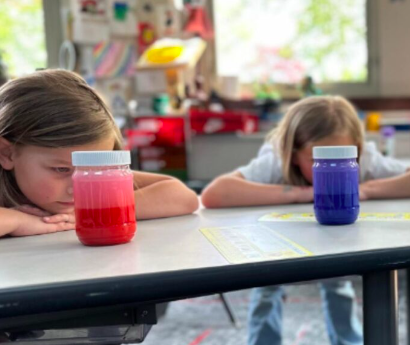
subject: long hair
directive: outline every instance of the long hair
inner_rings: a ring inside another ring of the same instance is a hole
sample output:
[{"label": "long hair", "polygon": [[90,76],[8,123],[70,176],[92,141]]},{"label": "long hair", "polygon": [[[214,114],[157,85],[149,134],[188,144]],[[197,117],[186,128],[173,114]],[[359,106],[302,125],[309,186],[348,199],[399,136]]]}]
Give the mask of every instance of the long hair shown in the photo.
[{"label": "long hair", "polygon": [[302,174],[298,166],[292,163],[294,153],[317,141],[333,135],[349,135],[358,147],[359,156],[363,146],[364,134],[363,127],[352,104],[342,97],[338,96],[316,96],[303,99],[291,106],[276,128],[269,133],[267,139],[280,153],[282,161],[282,172],[285,183],[293,185],[307,185],[309,184]]},{"label": "long hair", "polygon": [[[114,150],[122,149],[122,136],[107,106],[97,93],[77,74],[62,70],[44,70],[10,81],[0,88],[0,135],[14,145],[19,146],[29,145],[52,148],[60,148],[77,146],[92,143],[111,136],[115,138]],[[16,183],[13,171],[4,170],[0,165],[0,207],[12,207],[27,201]]]}]

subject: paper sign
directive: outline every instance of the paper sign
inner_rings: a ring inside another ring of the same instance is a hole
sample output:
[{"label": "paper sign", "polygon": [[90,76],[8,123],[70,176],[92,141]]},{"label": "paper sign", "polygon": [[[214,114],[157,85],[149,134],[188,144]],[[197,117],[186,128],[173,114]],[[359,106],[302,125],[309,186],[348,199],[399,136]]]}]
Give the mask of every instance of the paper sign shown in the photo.
[{"label": "paper sign", "polygon": [[[263,216],[258,220],[261,221],[273,222],[282,221],[297,222],[301,221],[308,222],[316,221],[315,217],[313,213],[278,213],[274,212]],[[384,213],[377,212],[373,213],[360,213],[357,221],[410,221],[410,213]]]},{"label": "paper sign", "polygon": [[203,234],[225,258],[229,263],[243,263],[259,261],[277,260],[309,256],[313,255],[310,251],[269,228],[260,224],[245,225],[226,227],[204,228],[200,230]]}]

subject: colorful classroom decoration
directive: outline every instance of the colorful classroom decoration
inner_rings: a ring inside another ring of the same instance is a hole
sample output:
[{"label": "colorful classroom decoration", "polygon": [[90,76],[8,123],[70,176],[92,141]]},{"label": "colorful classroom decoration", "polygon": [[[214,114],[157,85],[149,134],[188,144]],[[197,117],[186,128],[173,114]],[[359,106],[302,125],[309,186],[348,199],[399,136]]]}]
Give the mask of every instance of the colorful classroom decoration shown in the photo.
[{"label": "colorful classroom decoration", "polygon": [[168,63],[173,61],[179,57],[182,53],[184,49],[185,48],[181,45],[177,45],[173,46],[168,46],[156,48],[150,48],[146,53],[147,60],[152,63]]},{"label": "colorful classroom decoration", "polygon": [[152,68],[156,68],[161,67],[165,68],[172,67],[190,67],[195,65],[207,46],[206,45],[205,41],[197,37],[186,40],[167,38],[158,39],[149,47],[139,59],[137,65],[137,69]]},{"label": "colorful classroom decoration", "polygon": [[110,107],[113,112],[117,115],[122,116],[126,116],[128,112],[128,103],[132,96],[132,79],[130,78],[118,77],[120,78],[115,78],[99,79],[99,90]]},{"label": "colorful classroom decoration", "polygon": [[158,37],[175,37],[179,35],[181,27],[179,11],[178,13],[177,9],[172,5],[170,4],[164,5],[159,5],[155,7],[156,13],[156,24]]},{"label": "colorful classroom decoration", "polygon": [[122,21],[122,22],[126,21],[127,17],[127,13],[129,12],[129,8],[128,4],[124,2],[120,2],[116,1],[115,3],[114,1],[114,18],[118,21]]},{"label": "colorful classroom decoration", "polygon": [[188,12],[188,19],[183,30],[185,32],[195,36],[198,35],[202,38],[208,40],[212,39],[214,36],[214,32],[205,7],[205,0],[199,0],[197,1],[193,1],[185,6]]},{"label": "colorful classroom decoration", "polygon": [[105,16],[106,10],[106,4],[104,0],[78,0],[79,8],[80,12],[84,14],[87,14],[93,16]]},{"label": "colorful classroom decoration", "polygon": [[139,54],[143,54],[146,49],[152,44],[153,44],[156,38],[156,34],[153,25],[147,22],[140,22],[139,25],[138,46],[138,50]]},{"label": "colorful classroom decoration", "polygon": [[108,78],[123,76],[130,76],[134,74],[134,67],[136,58],[135,47],[131,44],[123,42],[102,42],[94,47],[93,53],[95,73],[96,78]]},{"label": "colorful classroom decoration", "polygon": [[108,0],[109,5],[109,9],[108,13],[109,20],[110,32],[112,36],[131,37],[136,37],[138,33],[138,26],[136,17],[135,12],[133,9],[135,5],[135,0],[123,0],[119,1],[113,0]]},{"label": "colorful classroom decoration", "polygon": [[72,26],[72,32],[71,34],[73,42],[79,44],[96,44],[101,41],[109,39],[109,27],[107,24],[107,5],[105,0],[78,0],[71,2],[72,6],[73,19]]}]

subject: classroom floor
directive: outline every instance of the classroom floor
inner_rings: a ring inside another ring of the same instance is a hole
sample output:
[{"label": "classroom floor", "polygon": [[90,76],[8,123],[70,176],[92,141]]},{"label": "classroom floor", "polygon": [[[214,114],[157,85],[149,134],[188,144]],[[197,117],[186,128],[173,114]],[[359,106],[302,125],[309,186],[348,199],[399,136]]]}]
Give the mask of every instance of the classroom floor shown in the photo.
[{"label": "classroom floor", "polygon": [[[165,315],[151,330],[143,344],[152,345],[246,345],[247,329],[246,321],[249,295],[249,289],[226,294],[235,310],[235,314],[241,323],[241,327],[237,329],[232,326],[220,300],[217,295],[174,302],[169,305]],[[284,308],[284,340],[283,345],[330,345],[326,333],[319,292],[317,285],[295,285],[287,287],[287,298]],[[406,336],[405,329],[406,320],[405,309],[405,280],[404,271],[399,271],[399,331],[400,345],[405,345]],[[356,290],[359,306],[362,304],[361,280],[354,276],[353,280]],[[362,317],[360,309],[360,318]]]}]

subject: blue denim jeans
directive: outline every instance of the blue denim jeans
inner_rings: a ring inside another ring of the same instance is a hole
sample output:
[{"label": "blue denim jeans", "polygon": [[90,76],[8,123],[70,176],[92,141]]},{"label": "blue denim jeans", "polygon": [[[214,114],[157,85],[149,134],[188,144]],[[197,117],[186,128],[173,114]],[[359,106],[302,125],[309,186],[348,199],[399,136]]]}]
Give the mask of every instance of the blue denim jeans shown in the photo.
[{"label": "blue denim jeans", "polygon": [[[327,329],[331,345],[363,345],[363,333],[361,324],[357,316],[357,305],[355,301],[355,293],[351,282],[333,279],[321,282],[320,285],[324,312]],[[248,341],[248,345],[282,345],[282,308],[284,291],[282,286],[269,286],[260,288],[253,289],[251,293],[248,326],[249,326]]]}]

